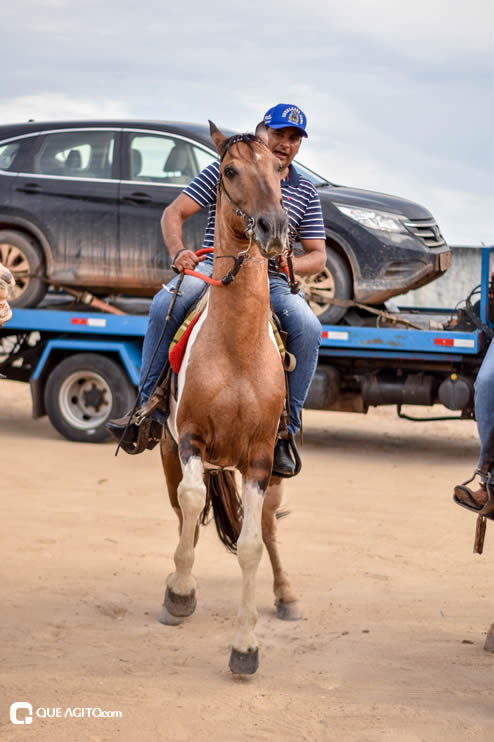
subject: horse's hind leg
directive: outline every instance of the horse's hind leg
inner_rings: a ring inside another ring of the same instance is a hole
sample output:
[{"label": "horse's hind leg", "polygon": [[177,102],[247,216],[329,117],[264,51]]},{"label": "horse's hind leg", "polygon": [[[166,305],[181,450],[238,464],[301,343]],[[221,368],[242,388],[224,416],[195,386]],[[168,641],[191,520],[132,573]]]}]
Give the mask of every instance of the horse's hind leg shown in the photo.
[{"label": "horse's hind leg", "polygon": [[258,566],[262,556],[261,517],[264,491],[258,482],[245,478],[242,495],[243,513],[243,519],[241,532],[237,542],[237,551],[238,559],[242,572],[242,587],[241,600],[237,620],[237,629],[234,637],[229,665],[232,672],[239,674],[254,674],[258,667],[258,650],[255,632],[257,617],[255,598],[255,583]]},{"label": "horse's hind leg", "polygon": [[193,450],[190,454],[190,443],[181,441],[180,451],[186,453],[182,458],[182,466],[183,476],[177,488],[177,498],[181,513],[181,524],[179,542],[174,557],[176,571],[168,576],[162,617],[167,619],[167,613],[176,618],[183,618],[189,616],[194,612],[196,604],[196,584],[192,572],[194,560],[194,547],[197,536],[197,529],[199,517],[204,507],[206,498],[206,489],[203,479],[203,466],[201,457],[194,445]]},{"label": "horse's hind leg", "polygon": [[273,479],[265,495],[262,514],[262,537],[270,558],[274,579],[273,586],[275,598],[275,603],[278,617],[284,620],[297,620],[302,618],[303,614],[300,604],[290,582],[287,574],[282,567],[278,545],[276,540],[277,524],[276,514],[280,506],[282,498],[282,482],[278,479]]}]

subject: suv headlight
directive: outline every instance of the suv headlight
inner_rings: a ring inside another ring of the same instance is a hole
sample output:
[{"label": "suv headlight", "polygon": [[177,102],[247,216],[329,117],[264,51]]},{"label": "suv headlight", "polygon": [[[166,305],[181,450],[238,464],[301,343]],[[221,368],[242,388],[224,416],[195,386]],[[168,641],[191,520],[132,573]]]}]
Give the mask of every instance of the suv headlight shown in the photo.
[{"label": "suv headlight", "polygon": [[406,233],[406,229],[397,215],[365,208],[359,208],[337,204],[334,204],[342,213],[366,227],[377,230],[389,232],[396,232]]}]

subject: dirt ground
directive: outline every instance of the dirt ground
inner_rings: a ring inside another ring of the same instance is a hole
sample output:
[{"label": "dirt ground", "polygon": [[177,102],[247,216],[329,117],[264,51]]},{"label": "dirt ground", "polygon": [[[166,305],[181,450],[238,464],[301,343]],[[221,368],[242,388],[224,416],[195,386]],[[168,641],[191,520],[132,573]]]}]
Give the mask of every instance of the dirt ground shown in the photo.
[{"label": "dirt ground", "polygon": [[[2,599],[0,661],[0,740],[99,742],[110,740],[153,742],[275,740],[359,742],[458,742],[494,739],[494,655],[482,650],[487,631],[494,620],[493,582],[494,526],[489,524],[483,556],[472,554],[475,516],[451,503],[452,484],[465,479],[474,466],[479,448],[474,422],[414,423],[398,419],[392,409],[373,410],[367,415],[306,412],[302,474],[285,485],[290,516],[280,522],[279,539],[287,569],[302,600],[306,617],[300,622],[282,622],[274,615],[269,562],[265,553],[258,575],[260,671],[251,678],[234,678],[227,668],[240,582],[238,562],[218,542],[213,525],[202,530],[194,572],[198,580],[197,613],[180,627],[165,627],[156,621],[177,540],[176,518],[169,505],[157,451],[115,458],[113,445],[76,444],[61,439],[46,420],[31,421],[28,386],[0,380],[1,561]],[[9,719],[9,706],[18,700],[33,704],[33,724],[14,726]],[[121,712],[121,717],[65,716],[82,708]],[[45,709],[61,709],[62,718],[39,718]]]}]

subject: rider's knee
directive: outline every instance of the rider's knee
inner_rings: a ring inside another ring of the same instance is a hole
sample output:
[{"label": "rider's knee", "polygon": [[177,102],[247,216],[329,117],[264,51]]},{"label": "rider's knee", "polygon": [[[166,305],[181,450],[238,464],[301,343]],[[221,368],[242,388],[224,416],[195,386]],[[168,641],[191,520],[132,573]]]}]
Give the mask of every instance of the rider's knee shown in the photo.
[{"label": "rider's knee", "polygon": [[314,344],[319,344],[321,339],[322,329],[320,322],[308,305],[304,301],[303,310],[298,315],[300,318],[300,322],[304,336],[307,340]]},{"label": "rider's knee", "polygon": [[475,392],[476,396],[486,393],[491,393],[491,391],[494,387],[494,365],[488,364],[481,367],[477,375],[475,382]]}]

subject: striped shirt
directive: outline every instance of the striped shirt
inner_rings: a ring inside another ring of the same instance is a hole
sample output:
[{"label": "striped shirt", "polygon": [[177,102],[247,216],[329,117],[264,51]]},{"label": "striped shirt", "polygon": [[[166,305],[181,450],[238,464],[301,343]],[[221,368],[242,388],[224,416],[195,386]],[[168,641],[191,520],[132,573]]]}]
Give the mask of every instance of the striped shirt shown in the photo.
[{"label": "striped shirt", "polygon": [[[299,174],[294,167],[290,164],[287,178],[281,180],[281,189],[283,205],[289,215],[289,239],[292,246],[297,240],[325,239],[325,232],[319,195],[311,182]],[[214,244],[214,238],[217,186],[220,172],[219,167],[219,162],[212,162],[182,191],[202,207],[209,206],[209,213],[203,245],[204,248],[211,248]]]}]

